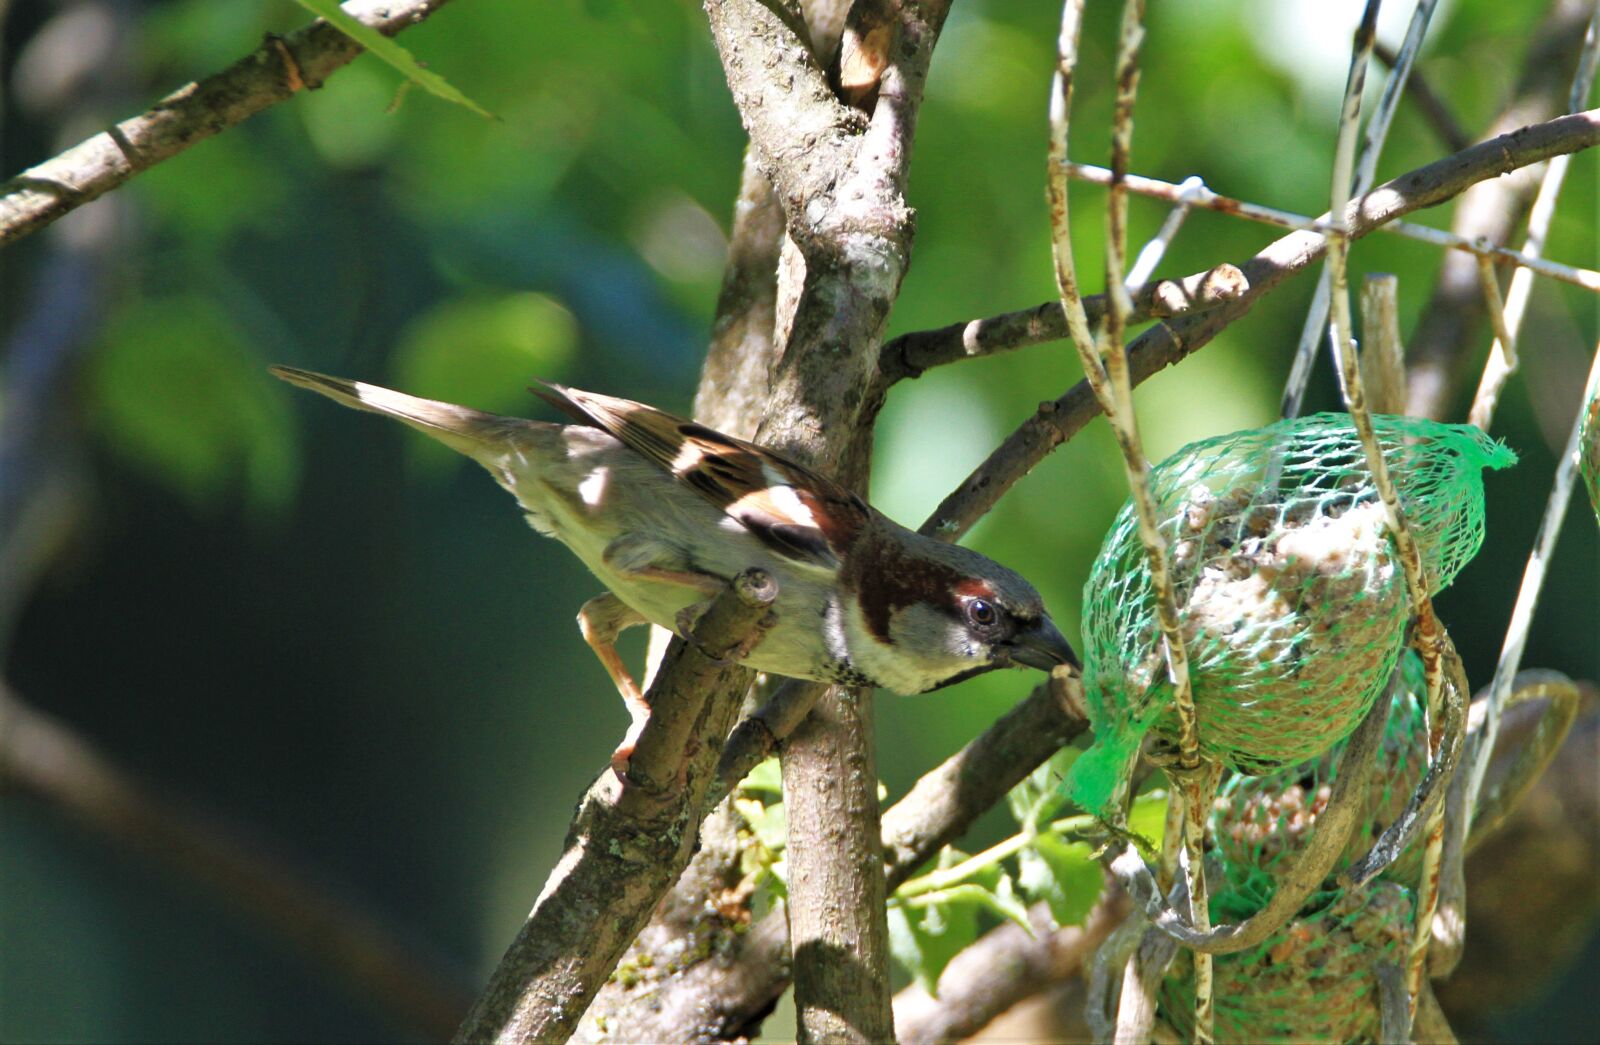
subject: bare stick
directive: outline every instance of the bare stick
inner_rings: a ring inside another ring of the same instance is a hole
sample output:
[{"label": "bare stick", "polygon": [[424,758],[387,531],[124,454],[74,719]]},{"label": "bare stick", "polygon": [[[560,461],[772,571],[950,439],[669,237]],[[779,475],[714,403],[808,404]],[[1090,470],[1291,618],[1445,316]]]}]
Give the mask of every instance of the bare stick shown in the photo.
[{"label": "bare stick", "polygon": [[1404,413],[1405,387],[1404,352],[1400,336],[1398,314],[1398,280],[1393,274],[1374,274],[1366,275],[1363,286],[1362,311],[1364,334],[1360,356],[1361,369],[1371,407],[1375,412],[1393,414]]},{"label": "bare stick", "polygon": [[1351,736],[1339,763],[1330,797],[1318,821],[1317,830],[1289,868],[1278,874],[1273,896],[1262,909],[1245,921],[1199,931],[1177,907],[1165,898],[1136,848],[1130,845],[1103,861],[1147,920],[1162,933],[1192,949],[1212,954],[1233,953],[1258,945],[1288,922],[1300,909],[1312,891],[1320,887],[1342,855],[1359,817],[1360,796],[1366,793],[1377,764],[1388,709],[1395,687],[1388,687]]},{"label": "bare stick", "polygon": [[[1490,140],[1391,180],[1350,205],[1345,214],[1349,238],[1357,239],[1408,212],[1445,201],[1484,179],[1564,153],[1600,144],[1600,109],[1578,115],[1562,117]],[[956,540],[1043,457],[1083,428],[1099,411],[1096,397],[1086,381],[1043,405],[942,502],[920,531]],[[1129,348],[1131,376],[1136,383],[1204,346],[1289,277],[1321,259],[1325,248],[1323,235],[1300,230],[1276,240],[1240,267],[1250,287],[1236,299],[1203,313],[1183,316],[1145,331]],[[1171,199],[1171,185],[1156,194]]]},{"label": "bare stick", "polygon": [[[900,380],[918,377],[935,367],[1062,339],[1069,335],[1065,316],[1059,299],[1026,309],[901,335],[885,343],[880,354],[877,384],[882,392]],[[1210,309],[1240,296],[1249,286],[1238,268],[1225,262],[1211,269],[1176,280],[1145,282],[1132,292],[1132,308],[1127,320],[1130,325]],[[1081,298],[1089,327],[1101,322],[1105,314],[1106,295],[1094,294]],[[1173,214],[1185,209],[1185,204],[1177,204]]]},{"label": "bare stick", "polygon": [[[1467,148],[1473,140],[1462,128],[1451,112],[1448,106],[1432,88],[1420,70],[1413,67],[1406,82],[1410,98],[1445,145],[1454,152]],[[1394,50],[1381,41],[1375,41],[1374,54],[1379,60],[1392,69],[1398,64],[1399,56]]]},{"label": "bare stick", "polygon": [[710,782],[718,745],[727,732],[749,680],[749,672],[723,659],[760,635],[772,623],[768,617],[778,586],[761,570],[740,574],[716,599],[695,628],[696,644],[675,642],[648,696],[652,710],[625,777],[607,769],[591,787],[576,813],[563,857],[553,870],[529,916],[456,1035],[460,1042],[564,1040],[694,852],[702,799]]},{"label": "bare stick", "polygon": [[1047,905],[1037,905],[1030,911],[1033,933],[1009,921],[986,933],[952,960],[941,975],[937,998],[918,987],[906,988],[895,997],[895,1023],[900,1042],[908,1044],[958,1041],[971,1036],[1019,1001],[1077,974],[1111,931],[1123,920],[1128,908],[1125,898],[1108,889],[1080,926],[1054,927]]},{"label": "bare stick", "polygon": [[[295,94],[299,89],[316,87],[365,50],[345,34],[319,19],[282,37],[270,36],[256,51],[221,72],[180,88],[143,114],[123,121],[0,185],[0,247],[48,225],[70,211],[123,184],[137,174]],[[429,17],[448,0],[352,0],[344,6],[347,13],[389,37]]]},{"label": "bare stick", "polygon": [[[1473,259],[1454,252],[1443,258],[1427,301],[1408,339],[1408,415],[1445,420],[1476,352],[1483,300]],[[1567,99],[1587,26],[1593,14],[1594,0],[1545,0],[1543,17],[1535,25],[1512,91],[1481,136],[1489,138],[1544,121],[1568,110]],[[1469,240],[1507,246],[1526,219],[1539,187],[1538,171],[1529,170],[1476,185],[1461,195],[1449,223],[1453,233]]]},{"label": "bare stick", "polygon": [[[1415,59],[1429,24],[1438,0],[1417,0],[1399,55],[1393,64],[1377,108],[1369,122],[1353,181],[1340,187],[1346,198],[1363,194],[1372,185],[1378,159]],[[1329,271],[1325,266],[1304,325],[1282,399],[1281,410],[1284,417],[1298,416],[1317,344],[1322,338],[1327,321],[1331,290]],[[1359,75],[1363,84],[1375,41],[1374,30],[1365,16],[1357,32],[1357,52],[1352,61],[1360,63]],[[1358,98],[1355,113],[1346,113],[1353,118],[1360,116]],[[1374,7],[1370,4],[1365,15],[1375,16]],[[1351,76],[1358,73],[1353,63]]]},{"label": "bare stick", "polygon": [[[1158,528],[1157,508],[1148,489],[1148,464],[1143,453],[1131,392],[1132,387],[1123,335],[1129,310],[1124,274],[1127,198],[1123,182],[1127,170],[1138,77],[1138,50],[1143,37],[1143,0],[1126,0],[1116,66],[1117,92],[1113,118],[1112,177],[1108,202],[1107,287],[1110,302],[1099,350],[1110,388],[1110,396],[1102,400],[1123,455],[1125,471],[1138,518],[1140,537],[1147,556],[1180,729],[1180,764],[1188,770],[1199,765],[1199,740],[1185,648],[1166,556],[1166,543]],[[1193,183],[1184,190],[1185,198],[1193,198]],[[1204,904],[1203,897],[1192,893],[1196,903]]]},{"label": "bare stick", "polygon": [[[1442,707],[1444,633],[1433,612],[1430,589],[1419,550],[1411,532],[1374,431],[1367,406],[1359,364],[1354,351],[1346,263],[1348,241],[1343,230],[1329,230],[1327,264],[1331,289],[1331,335],[1345,402],[1360,440],[1369,470],[1385,511],[1385,520],[1404,571],[1415,620],[1414,643],[1422,658],[1427,687],[1427,705],[1431,722],[1437,728]],[[1439,869],[1443,843],[1443,803],[1429,815],[1421,883],[1418,889],[1416,925],[1407,956],[1405,984],[1412,1014],[1426,968],[1427,949],[1432,937],[1432,924],[1439,893]],[[1343,214],[1349,197],[1351,165],[1362,89],[1376,20],[1378,0],[1370,1],[1360,30],[1345,97],[1333,174],[1330,213]],[[1431,754],[1437,755],[1444,742],[1430,735]]]},{"label": "bare stick", "polygon": [[[1517,366],[1515,340],[1526,311],[1532,283],[1531,272],[1521,267],[1513,275],[1506,301],[1501,303],[1493,272],[1480,260],[1480,280],[1484,288],[1485,302],[1495,335],[1469,415],[1469,422],[1487,431],[1503,385]],[[1546,169],[1532,210],[1522,254],[1534,257],[1541,256],[1570,159],[1563,156],[1552,159]],[[1588,27],[1568,101],[1568,111],[1577,111],[1587,98],[1593,86],[1597,60],[1600,56],[1600,4],[1596,6]]]},{"label": "bare stick", "polygon": [[[1159,264],[1171,242],[1186,219],[1193,205],[1193,199],[1204,185],[1203,181],[1196,176],[1191,176],[1179,186],[1181,199],[1172,209],[1155,236],[1142,248],[1126,278],[1126,282],[1130,295],[1136,298]],[[1128,321],[1131,322],[1134,309],[1130,308]]]},{"label": "bare stick", "polygon": [[438,963],[429,961],[383,921],[334,893],[269,843],[161,796],[113,764],[64,725],[33,709],[0,685],[0,784],[51,803],[72,819],[171,868],[185,879],[201,884],[270,933],[282,939],[311,964],[324,969],[400,1027],[433,1039],[447,1037],[471,1001],[471,991]]},{"label": "bare stick", "polygon": [[1057,66],[1052,83],[1049,111],[1050,134],[1047,167],[1047,186],[1052,232],[1052,255],[1060,303],[1069,334],[1084,363],[1086,377],[1102,402],[1109,401],[1108,396],[1101,395],[1105,374],[1093,350],[1094,340],[1078,283],[1070,240],[1067,181],[1068,161],[1068,134],[1072,93],[1084,0],[1066,0],[1063,6]]},{"label": "bare stick", "polygon": [[1466,808],[1475,810],[1513,679],[1520,667],[1532,621],[1577,473],[1583,405],[1600,393],[1600,345],[1598,343],[1578,412],[1559,461],[1539,530],[1525,568],[1519,593],[1511,615],[1486,706],[1486,722],[1482,739],[1474,749],[1468,771],[1471,775]]},{"label": "bare stick", "polygon": [[[1205,843],[1209,827],[1211,811],[1222,769],[1219,764],[1205,763],[1192,768],[1179,768],[1172,774],[1177,791],[1182,796],[1183,844],[1181,864],[1188,887],[1190,923],[1199,934],[1209,932],[1210,922],[1204,868]],[[1194,1036],[1197,1043],[1213,1042],[1214,1002],[1213,956],[1203,951],[1193,951],[1192,956],[1194,971]]]},{"label": "bare stick", "polygon": [[[1473,239],[1425,226],[1399,220],[1389,220],[1372,228],[1415,240],[1532,269],[1536,273],[1600,293],[1600,272],[1551,261],[1499,246],[1482,239]],[[1331,226],[1327,215],[1315,218],[1222,196],[1205,188],[1199,191],[1191,191],[1193,205],[1280,227],[1323,233]],[[1185,191],[1181,185],[1131,174],[1125,179],[1128,190],[1137,194],[1176,203]],[[1110,172],[1105,168],[1073,162],[1068,164],[1066,172],[1073,177],[1095,184],[1110,185]],[[1366,212],[1389,208],[1393,202],[1383,196],[1385,189],[1402,181],[1397,179],[1359,199],[1360,208]],[[1590,110],[1576,116],[1600,121],[1600,110]],[[1489,143],[1481,143],[1466,151],[1473,154]],[[1592,142],[1586,142],[1581,148],[1591,147]],[[1508,138],[1515,138],[1519,133],[1513,132]]]}]

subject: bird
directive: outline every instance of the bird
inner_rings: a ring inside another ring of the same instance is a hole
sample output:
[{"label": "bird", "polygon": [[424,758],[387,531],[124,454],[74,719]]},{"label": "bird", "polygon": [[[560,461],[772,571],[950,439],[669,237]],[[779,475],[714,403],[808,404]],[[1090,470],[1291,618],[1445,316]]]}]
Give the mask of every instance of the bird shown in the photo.
[{"label": "bird", "polygon": [[529,390],[568,417],[570,424],[502,416],[298,368],[274,365],[272,375],[353,408],[394,418],[474,460],[517,500],[533,529],[566,545],[608,590],[584,603],[578,614],[579,631],[609,675],[630,712],[632,727],[611,761],[621,774],[650,709],[614,646],[622,630],[650,622],[688,638],[697,617],[740,572],[760,568],[777,582],[776,621],[753,648],[738,650],[739,663],[761,672],[819,682],[879,687],[901,694],[925,693],[997,668],[1079,666],[1076,654],[1028,580],[976,551],[927,537],[894,522],[844,486],[780,453],[640,403],[547,382]]}]

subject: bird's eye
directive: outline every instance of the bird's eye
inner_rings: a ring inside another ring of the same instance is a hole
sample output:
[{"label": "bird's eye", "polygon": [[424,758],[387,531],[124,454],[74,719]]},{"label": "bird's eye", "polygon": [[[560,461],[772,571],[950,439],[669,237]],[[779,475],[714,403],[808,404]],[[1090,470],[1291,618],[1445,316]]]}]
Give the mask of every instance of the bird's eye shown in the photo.
[{"label": "bird's eye", "polygon": [[989,628],[998,623],[999,614],[996,608],[988,601],[981,599],[973,599],[967,604],[966,611],[970,623],[979,628]]}]

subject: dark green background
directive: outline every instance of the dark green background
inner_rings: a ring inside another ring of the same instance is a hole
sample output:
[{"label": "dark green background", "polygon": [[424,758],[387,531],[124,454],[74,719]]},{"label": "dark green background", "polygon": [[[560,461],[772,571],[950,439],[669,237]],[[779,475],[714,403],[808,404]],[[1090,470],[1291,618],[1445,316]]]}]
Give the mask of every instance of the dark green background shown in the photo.
[{"label": "dark green background", "polygon": [[[474,978],[491,968],[554,862],[573,804],[626,727],[625,712],[571,620],[597,585],[558,544],[537,539],[487,476],[400,429],[294,392],[264,374],[272,361],[313,367],[511,413],[537,410],[524,388],[535,375],[687,411],[715,299],[744,140],[699,8],[621,0],[457,0],[401,42],[502,121],[492,124],[412,89],[397,98],[398,74],[368,56],[307,94],[146,173],[114,197],[123,234],[96,258],[72,378],[51,438],[75,484],[47,568],[21,605],[4,664],[9,684],[152,782],[277,839]],[[72,826],[34,799],[8,795],[0,801],[0,1030],[5,1040],[363,1040],[397,1033],[210,897]],[[1052,296],[1044,191],[1044,112],[1060,7],[1032,0],[957,3],[932,68],[911,177],[918,240],[891,334],[1036,304]],[[1220,192],[1308,214],[1323,210],[1342,60],[1306,83],[1264,0],[1152,4],[1133,168],[1175,181],[1197,173]],[[1521,466],[1489,477],[1489,544],[1439,603],[1476,684],[1487,680],[1599,324],[1591,296],[1541,281],[1495,431],[1522,454]],[[18,82],[28,46],[56,4],[14,0],[5,27],[4,173],[14,173],[309,17],[294,4],[182,0],[121,6],[114,54],[81,105],[30,113]],[[895,390],[879,428],[873,496],[882,509],[913,526],[1032,408],[1078,379],[1071,346],[1059,344],[939,371]],[[968,542],[1034,578],[1065,631],[1076,634],[1081,584],[1125,488],[1108,433],[1098,421],[1011,492]],[[1137,398],[1153,459],[1192,439],[1270,421],[1315,277],[1300,278]],[[1424,66],[1469,131],[1486,125],[1512,81],[1539,5],[1459,0],[1438,24]],[[927,697],[878,701],[881,772],[893,797],[1023,695],[1034,680],[1002,672]],[[1580,494],[1573,505],[1525,663],[1596,677],[1596,525]],[[1080,70],[1073,157],[1104,163],[1114,5],[1094,2]],[[1251,255],[1275,230],[1198,212],[1177,239],[1160,273],[1175,276]],[[1431,285],[1437,251],[1386,235],[1356,245],[1353,269],[1399,273],[1403,330],[1410,330]],[[1575,161],[1548,256],[1596,265],[1596,159]],[[13,336],[50,279],[47,235],[0,252],[0,333]],[[1448,151],[1403,105],[1379,177],[1413,168]],[[1073,194],[1079,267],[1098,271],[1103,193],[1079,186]],[[1136,199],[1132,231],[1142,243],[1166,211]],[[1335,406],[1331,375],[1320,361],[1309,408]],[[1343,30],[1311,34],[1334,53],[1346,48]]]}]

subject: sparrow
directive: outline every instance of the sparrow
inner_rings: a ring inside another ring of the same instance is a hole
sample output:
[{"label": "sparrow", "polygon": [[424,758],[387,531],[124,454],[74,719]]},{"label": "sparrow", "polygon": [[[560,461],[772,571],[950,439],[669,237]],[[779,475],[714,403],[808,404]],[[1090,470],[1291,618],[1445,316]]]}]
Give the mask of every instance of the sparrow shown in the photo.
[{"label": "sparrow", "polygon": [[[891,521],[842,485],[776,452],[639,403],[544,382],[531,391],[572,420],[567,424],[505,417],[292,367],[271,367],[273,375],[347,406],[392,417],[478,462],[516,499],[534,530],[564,543],[609,590],[581,606],[578,626],[630,709],[635,739],[649,708],[614,647],[617,636],[628,627],[651,622],[687,637],[697,617],[732,579],[747,569],[762,568],[777,581],[776,622],[739,661],[757,671],[821,682],[880,687],[902,694],[924,693],[1000,667],[1079,665],[1073,649],[1046,612],[1038,592],[1023,577],[974,551],[928,538]],[[625,765],[631,742],[624,741],[612,763]]]}]

